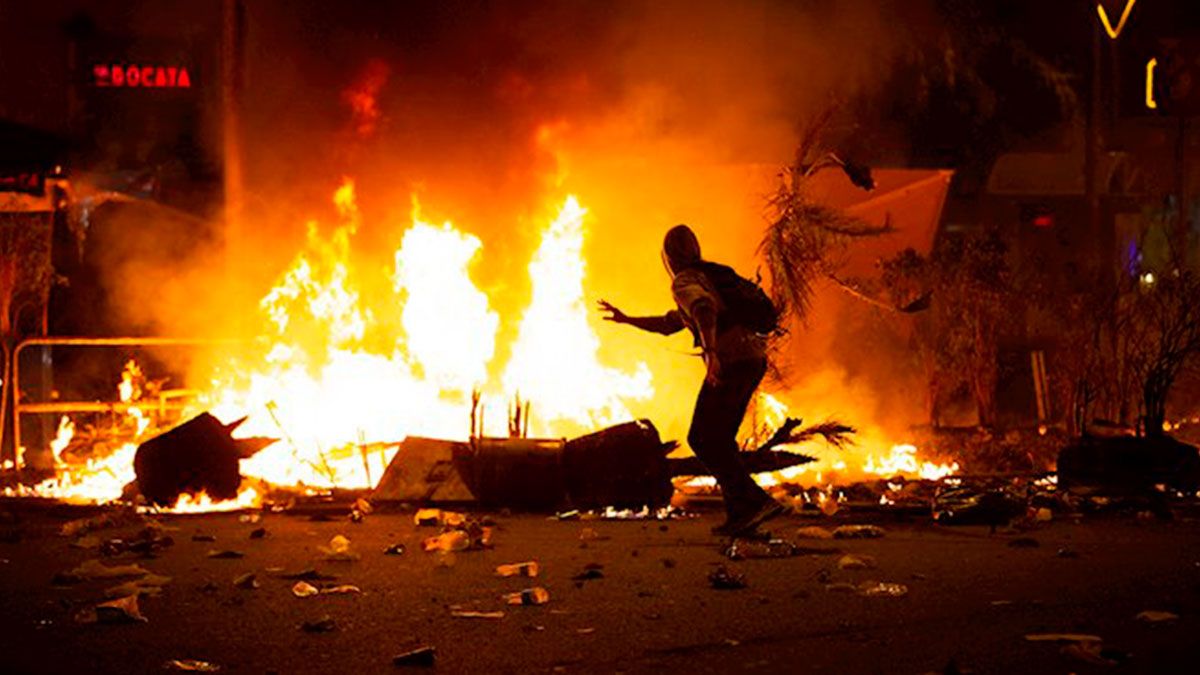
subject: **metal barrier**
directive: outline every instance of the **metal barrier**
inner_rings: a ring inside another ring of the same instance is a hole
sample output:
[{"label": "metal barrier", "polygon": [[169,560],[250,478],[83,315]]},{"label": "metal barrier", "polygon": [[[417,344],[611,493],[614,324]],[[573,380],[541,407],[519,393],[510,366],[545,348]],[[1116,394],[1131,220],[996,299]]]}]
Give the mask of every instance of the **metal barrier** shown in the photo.
[{"label": "metal barrier", "polygon": [[[242,344],[236,340],[154,337],[116,337],[98,338],[76,337],[44,337],[24,340],[13,349],[11,356],[5,353],[5,359],[12,376],[3,383],[5,387],[12,387],[13,406],[12,425],[14,457],[14,468],[20,469],[22,463],[20,418],[22,414],[125,413],[132,408],[146,409],[148,404],[145,400],[134,403],[125,402],[81,401],[22,403],[20,392],[20,359],[22,351],[27,347],[42,346],[113,347],[140,347],[173,346],[190,347]],[[172,400],[198,394],[199,390],[185,389],[161,391],[157,405],[160,415],[184,410],[187,406]],[[0,425],[3,425],[3,407],[0,407]]]},{"label": "metal barrier", "polygon": [[[10,350],[8,342],[0,339],[0,355],[3,359],[2,380],[0,380],[0,424],[0,471],[4,467],[3,448],[4,432],[6,425],[8,406],[10,395],[10,372],[11,367]],[[17,448],[14,444],[12,468],[16,468],[17,460]]]}]

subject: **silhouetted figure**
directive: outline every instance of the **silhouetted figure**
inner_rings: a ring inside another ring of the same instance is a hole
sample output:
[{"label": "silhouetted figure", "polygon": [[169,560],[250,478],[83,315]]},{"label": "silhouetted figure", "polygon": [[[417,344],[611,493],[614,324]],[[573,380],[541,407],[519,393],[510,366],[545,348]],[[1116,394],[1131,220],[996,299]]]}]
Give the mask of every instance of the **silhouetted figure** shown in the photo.
[{"label": "silhouetted figure", "polygon": [[665,237],[662,254],[664,263],[672,279],[672,293],[677,307],[661,316],[631,317],[603,299],[598,302],[607,320],[628,324],[646,331],[669,335],[686,328],[693,334],[695,344],[702,349],[707,372],[697,399],[688,436],[688,443],[697,456],[711,471],[721,488],[728,517],[725,523],[713,529],[713,534],[735,536],[752,535],[762,523],[783,513],[784,508],[755,483],[741,461],[736,435],[753,394],[766,372],[765,339],[747,324],[753,324],[744,308],[733,305],[753,302],[753,298],[729,290],[750,282],[740,279],[730,268],[702,259],[699,243],[694,233],[684,224],[670,229]]}]

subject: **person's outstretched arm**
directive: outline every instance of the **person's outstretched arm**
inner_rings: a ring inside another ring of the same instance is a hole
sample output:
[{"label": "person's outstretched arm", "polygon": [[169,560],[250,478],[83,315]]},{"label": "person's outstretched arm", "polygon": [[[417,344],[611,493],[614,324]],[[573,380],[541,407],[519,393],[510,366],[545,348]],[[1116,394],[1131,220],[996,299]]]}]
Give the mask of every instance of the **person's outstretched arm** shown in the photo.
[{"label": "person's outstretched arm", "polygon": [[670,335],[682,330],[684,326],[678,311],[672,310],[663,315],[658,316],[636,317],[629,316],[613,305],[602,298],[598,303],[600,310],[608,314],[602,318],[609,321],[631,325],[645,331],[666,335]]}]

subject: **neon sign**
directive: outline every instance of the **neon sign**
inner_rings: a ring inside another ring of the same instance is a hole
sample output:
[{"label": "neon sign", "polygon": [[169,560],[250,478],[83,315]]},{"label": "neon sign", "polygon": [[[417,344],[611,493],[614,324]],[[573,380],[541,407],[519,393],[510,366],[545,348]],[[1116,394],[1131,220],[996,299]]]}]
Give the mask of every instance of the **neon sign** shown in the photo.
[{"label": "neon sign", "polygon": [[41,173],[29,172],[21,172],[12,174],[0,174],[0,192],[12,192],[39,195],[44,192],[44,178]]},{"label": "neon sign", "polygon": [[1155,69],[1158,64],[1157,58],[1151,58],[1146,65],[1145,92],[1145,104],[1148,109],[1157,109],[1158,107],[1154,97],[1154,77]]},{"label": "neon sign", "polygon": [[92,68],[93,84],[98,87],[135,88],[192,88],[192,79],[186,67],[154,65],[97,64]]},{"label": "neon sign", "polygon": [[1097,10],[1101,22],[1110,39],[1116,40],[1124,27],[1129,16],[1137,0],[1127,0],[1127,3],[1119,19],[1116,27],[1114,28],[1111,23],[1103,5],[1097,2]]}]

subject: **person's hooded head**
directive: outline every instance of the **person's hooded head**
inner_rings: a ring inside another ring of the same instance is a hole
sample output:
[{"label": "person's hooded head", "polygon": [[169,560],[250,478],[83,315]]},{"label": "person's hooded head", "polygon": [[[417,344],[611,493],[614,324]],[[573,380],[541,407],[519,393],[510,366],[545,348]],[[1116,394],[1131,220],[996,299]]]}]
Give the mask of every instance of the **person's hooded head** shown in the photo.
[{"label": "person's hooded head", "polygon": [[702,260],[700,246],[696,235],[688,226],[681,224],[670,229],[664,238],[662,254],[662,258],[667,270],[672,277],[687,269],[696,265]]}]

